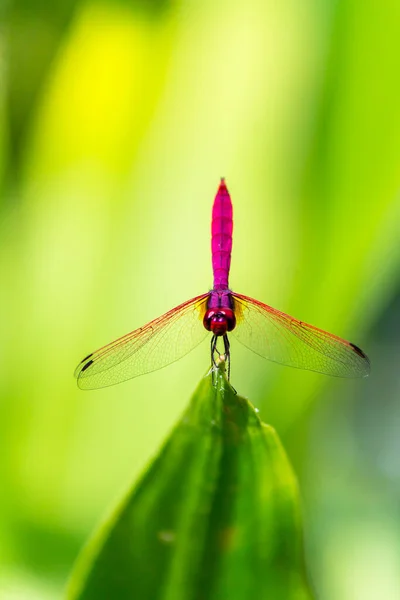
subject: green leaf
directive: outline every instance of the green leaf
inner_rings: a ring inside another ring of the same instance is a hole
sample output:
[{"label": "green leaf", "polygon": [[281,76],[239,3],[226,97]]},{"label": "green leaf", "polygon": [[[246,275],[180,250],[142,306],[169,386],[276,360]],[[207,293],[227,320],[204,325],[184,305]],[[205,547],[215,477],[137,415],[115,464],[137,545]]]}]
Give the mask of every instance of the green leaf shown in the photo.
[{"label": "green leaf", "polygon": [[142,479],[82,553],[71,579],[68,596],[70,600],[98,600],[107,598],[153,600],[201,600],[265,598],[276,600],[306,600],[312,597],[308,586],[304,564],[297,484],[288,460],[275,431],[260,421],[255,410],[247,400],[237,395],[227,380],[221,366],[214,375],[210,374],[201,381],[185,413],[159,454]]}]

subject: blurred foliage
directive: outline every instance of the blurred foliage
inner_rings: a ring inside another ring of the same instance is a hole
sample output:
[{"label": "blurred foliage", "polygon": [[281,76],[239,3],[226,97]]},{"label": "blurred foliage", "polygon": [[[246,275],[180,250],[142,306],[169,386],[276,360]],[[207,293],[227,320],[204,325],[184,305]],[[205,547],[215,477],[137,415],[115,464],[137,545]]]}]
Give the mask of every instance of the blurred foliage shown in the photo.
[{"label": "blurred foliage", "polygon": [[[0,221],[1,331],[0,474],[3,493],[0,497],[0,588],[13,598],[59,598],[76,554],[105,507],[144,466],[176,420],[197,378],[209,361],[205,345],[167,369],[118,387],[84,395],[76,389],[71,373],[81,356],[203,291],[210,285],[210,209],[219,177],[225,174],[233,200],[235,221],[231,287],[357,343],[371,355],[372,378],[352,384],[269,364],[233,344],[232,384],[253,398],[263,418],[277,428],[300,477],[307,518],[309,563],[319,596],[324,599],[396,598],[400,583],[398,534],[399,442],[393,423],[398,423],[399,284],[399,129],[400,5],[393,0],[376,5],[354,0],[334,2],[211,2],[120,2],[24,0],[0,6]],[[163,402],[148,402],[163,389]]]},{"label": "blurred foliage", "polygon": [[250,402],[236,394],[226,379],[223,364],[217,371],[208,374],[200,383],[187,409],[159,454],[136,488],[130,492],[116,512],[104,524],[82,555],[71,579],[69,597],[73,599],[142,598],[183,600],[229,598],[233,600],[246,600],[250,597],[272,597],[276,600],[311,600],[306,576],[299,513],[297,483],[275,430],[262,424]]}]

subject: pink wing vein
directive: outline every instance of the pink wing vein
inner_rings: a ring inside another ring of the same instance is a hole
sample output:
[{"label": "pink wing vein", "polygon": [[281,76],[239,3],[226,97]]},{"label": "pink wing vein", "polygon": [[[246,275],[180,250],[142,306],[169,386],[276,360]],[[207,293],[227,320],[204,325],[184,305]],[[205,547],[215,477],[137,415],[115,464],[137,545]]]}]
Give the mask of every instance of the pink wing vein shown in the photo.
[{"label": "pink wing vein", "polygon": [[93,389],[110,386],[158,369],[168,365],[182,357],[204,340],[208,333],[203,326],[202,321],[209,295],[208,293],[196,297],[184,303],[138,329],[120,338],[89,355],[79,364],[75,371],[75,376],[78,380],[78,386],[82,389]]},{"label": "pink wing vein", "polygon": [[234,336],[244,345],[257,354],[269,360],[296,368],[309,370],[340,377],[366,377],[370,371],[370,365],[368,357],[356,346],[347,341],[294,318],[254,299],[238,294],[233,294],[238,325],[233,332]]}]

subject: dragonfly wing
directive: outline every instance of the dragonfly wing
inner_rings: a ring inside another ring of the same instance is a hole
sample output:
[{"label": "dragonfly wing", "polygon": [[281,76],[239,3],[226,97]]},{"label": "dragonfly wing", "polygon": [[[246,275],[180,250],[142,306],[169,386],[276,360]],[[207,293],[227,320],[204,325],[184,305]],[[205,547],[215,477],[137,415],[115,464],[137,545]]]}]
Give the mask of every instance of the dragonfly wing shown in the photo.
[{"label": "dragonfly wing", "polygon": [[241,343],[257,354],[271,361],[298,368],[305,369],[339,377],[366,377],[370,371],[370,365],[368,357],[356,346],[349,342],[315,327],[293,318],[269,306],[251,298],[238,294],[233,294],[237,326],[232,332]]},{"label": "dragonfly wing", "polygon": [[75,376],[81,389],[93,389],[110,386],[149,372],[157,370],[181,358],[199,344],[208,334],[202,322],[206,307],[209,293],[196,297],[173,309],[142,327],[122,337],[87,356],[78,366],[75,371]]}]

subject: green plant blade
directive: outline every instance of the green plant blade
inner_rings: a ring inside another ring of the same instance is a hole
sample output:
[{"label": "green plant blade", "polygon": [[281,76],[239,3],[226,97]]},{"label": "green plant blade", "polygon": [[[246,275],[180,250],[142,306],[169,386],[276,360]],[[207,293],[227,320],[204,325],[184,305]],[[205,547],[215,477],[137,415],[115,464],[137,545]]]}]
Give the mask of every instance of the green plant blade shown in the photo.
[{"label": "green plant blade", "polygon": [[70,582],[68,596],[70,600],[98,600],[103,598],[169,600],[202,600],[264,598],[279,600],[306,600],[312,597],[308,587],[304,562],[296,480],[278,437],[272,428],[261,423],[255,410],[247,400],[237,395],[228,382],[221,366],[217,372],[203,379],[194,394],[187,410],[159,454],[142,479],[82,553]]}]

